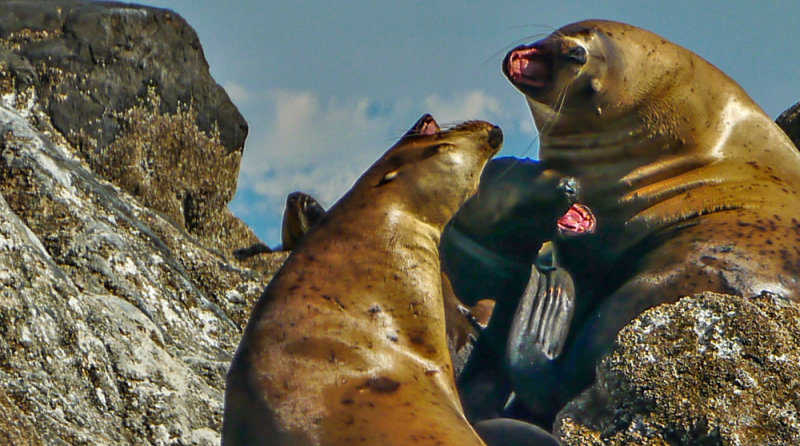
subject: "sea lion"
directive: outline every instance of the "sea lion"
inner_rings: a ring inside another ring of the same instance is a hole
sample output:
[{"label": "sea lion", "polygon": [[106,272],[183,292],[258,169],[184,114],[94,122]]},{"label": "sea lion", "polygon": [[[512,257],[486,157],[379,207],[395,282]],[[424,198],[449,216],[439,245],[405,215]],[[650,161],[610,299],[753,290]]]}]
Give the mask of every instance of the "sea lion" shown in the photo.
[{"label": "sea lion", "polygon": [[[509,330],[515,322],[518,307],[537,303],[543,312],[568,319],[570,315],[563,311],[548,310],[549,306],[574,301],[574,295],[555,294],[551,291],[571,288],[561,283],[571,282],[569,275],[555,263],[551,247],[545,256],[539,255],[544,241],[562,237],[571,237],[593,232],[595,223],[590,209],[579,203],[580,185],[575,179],[544,172],[541,162],[506,157],[491,160],[483,171],[478,193],[465,203],[444,231],[440,245],[444,270],[457,286],[456,295],[467,305],[473,305],[480,299],[491,299],[496,301],[487,327],[481,333],[462,374],[458,376],[458,388],[467,417],[472,423],[501,417],[512,390],[506,352],[509,342],[521,342],[521,338],[529,339],[528,331],[519,330],[519,339],[509,338]],[[539,324],[539,335],[563,346],[567,332],[563,323]]]},{"label": "sea lion", "polygon": [[282,250],[288,251],[293,250],[299,241],[310,229],[315,224],[326,214],[325,209],[311,196],[302,192],[296,191],[291,193],[287,196],[286,205],[283,216],[281,232],[282,238]]},{"label": "sea lion", "polygon": [[[530,268],[536,259],[542,243],[558,236],[557,221],[567,214],[578,199],[580,186],[575,180],[551,171],[547,172],[541,163],[527,159],[504,157],[490,160],[482,175],[478,193],[471,197],[458,212],[444,231],[440,246],[444,270],[450,278],[457,296],[467,305],[471,306],[483,299],[514,300],[512,311],[529,278]],[[520,183],[527,184],[525,188],[520,187]]]},{"label": "sea lion", "polygon": [[[448,348],[453,364],[454,375],[458,376],[462,370],[478,336],[481,330],[480,322],[472,313],[472,308],[461,305],[461,301],[455,295],[450,282],[446,275],[442,272],[442,290]],[[313,196],[296,190],[287,197],[282,226],[283,244],[291,249],[297,246],[309,230],[326,215],[326,211]],[[235,250],[233,255],[239,260],[245,260],[258,254],[272,252],[264,243],[258,243],[246,248]],[[439,132],[438,124],[431,118],[422,122],[423,128],[414,131],[423,132]],[[477,311],[486,311],[479,307]]]},{"label": "sea lion", "polygon": [[[291,251],[311,228],[325,215],[326,211],[313,196],[298,191],[288,194],[282,220],[281,232],[282,244],[274,250],[278,251]],[[242,261],[263,253],[269,253],[274,251],[264,243],[257,243],[248,247],[234,250],[233,254],[236,259]]]},{"label": "sea lion", "polygon": [[537,416],[547,419],[593,380],[595,363],[610,349],[619,329],[648,307],[706,290],[745,296],[767,291],[795,301],[800,300],[800,205],[800,154],[785,134],[733,80],[699,56],[648,31],[613,21],[588,20],[565,26],[544,39],[509,51],[502,68],[511,83],[524,94],[539,132],[541,157],[545,173],[575,177],[582,184],[582,200],[596,215],[598,227],[593,235],[555,242],[563,263],[574,279],[578,297],[568,342],[559,359],[549,360],[536,352],[512,372],[523,385],[515,390]]},{"label": "sea lion", "polygon": [[438,243],[444,226],[468,196],[475,192],[483,166],[501,148],[502,134],[499,128],[483,121],[471,121],[441,132],[431,117],[425,116],[357,180],[352,189],[308,232],[267,287],[253,311],[227,376],[222,444],[323,445],[378,444],[385,445],[435,444],[483,445],[463,415],[454,384],[445,336]]}]

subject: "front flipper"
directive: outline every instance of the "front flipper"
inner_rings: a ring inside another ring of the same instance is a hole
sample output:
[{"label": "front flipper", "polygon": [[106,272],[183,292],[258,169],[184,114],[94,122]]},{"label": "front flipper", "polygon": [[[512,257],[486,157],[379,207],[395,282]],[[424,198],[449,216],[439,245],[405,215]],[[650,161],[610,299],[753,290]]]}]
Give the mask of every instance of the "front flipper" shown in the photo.
[{"label": "front flipper", "polygon": [[531,276],[512,320],[504,359],[505,367],[508,371],[512,388],[520,403],[526,410],[526,417],[543,425],[548,425],[562,404],[563,387],[570,384],[570,378],[553,372],[560,369],[564,354],[564,348],[570,338],[570,327],[576,304],[576,294],[573,281],[569,274],[557,264],[551,245],[546,243],[531,270]]},{"label": "front flipper", "polygon": [[511,326],[506,353],[506,357],[512,371],[532,364],[556,359],[564,349],[575,307],[575,290],[571,275],[557,265],[551,241],[543,245],[535,264],[531,269],[530,279],[521,298]]}]

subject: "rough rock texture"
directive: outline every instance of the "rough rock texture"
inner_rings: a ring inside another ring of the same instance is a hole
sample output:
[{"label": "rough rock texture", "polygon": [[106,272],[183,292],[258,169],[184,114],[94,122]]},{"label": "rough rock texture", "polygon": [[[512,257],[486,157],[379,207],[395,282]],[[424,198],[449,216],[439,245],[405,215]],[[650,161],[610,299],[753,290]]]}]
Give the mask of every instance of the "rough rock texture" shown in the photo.
[{"label": "rough rock texture", "polygon": [[[231,253],[259,241],[226,207],[233,194],[247,126],[222,89],[212,80],[196,35],[182,19],[170,11],[105,2],[8,0],[0,2],[0,383],[0,444],[219,444],[225,373],[252,305],[287,253],[258,255],[239,263]],[[745,299],[706,294],[647,311],[621,333],[618,347],[599,367],[599,382],[563,411],[557,428],[568,444],[799,444],[800,322],[797,305],[768,298]],[[778,120],[798,143],[798,110],[795,106]]]},{"label": "rough rock texture", "polygon": [[800,101],[785,111],[776,119],[776,123],[784,130],[796,146],[800,148]]},{"label": "rough rock texture", "polygon": [[648,310],[621,331],[614,350],[598,367],[598,379],[595,385],[567,406],[558,416],[556,431],[565,444],[728,445],[800,444],[800,305],[769,295],[751,298],[704,293]]},{"label": "rough rock texture", "polygon": [[233,195],[246,125],[227,96],[211,79],[195,33],[174,12],[109,3],[7,1],[0,3],[0,368],[0,444],[219,444],[225,373],[253,303],[286,254],[262,255],[237,263],[231,252],[259,241],[225,206]]},{"label": "rough rock texture", "polygon": [[[195,235],[221,246],[227,237],[243,237],[246,231],[228,218],[226,206],[233,196],[247,125],[222,88],[212,79],[196,33],[175,12],[118,3],[65,0],[21,1],[0,2],[0,79],[26,95],[23,100],[35,99],[37,106],[58,132],[97,173],[141,199],[144,204],[162,212]],[[210,220],[220,221],[217,228],[209,228],[204,222]]]}]

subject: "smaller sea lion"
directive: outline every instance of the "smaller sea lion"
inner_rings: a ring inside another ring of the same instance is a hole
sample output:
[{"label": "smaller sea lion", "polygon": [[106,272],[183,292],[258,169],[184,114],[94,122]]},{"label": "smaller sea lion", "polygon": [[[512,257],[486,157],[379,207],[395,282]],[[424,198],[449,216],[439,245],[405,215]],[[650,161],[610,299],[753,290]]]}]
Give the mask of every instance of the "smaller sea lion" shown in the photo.
[{"label": "smaller sea lion", "polygon": [[[282,245],[275,250],[282,251],[288,251],[292,250],[313,225],[317,223],[326,213],[325,209],[311,196],[298,190],[288,195],[282,221],[281,233],[282,237]],[[271,248],[262,243],[257,243],[245,248],[237,249],[233,253],[237,260],[245,260],[258,254],[274,252]]]},{"label": "smaller sea lion", "polygon": [[484,444],[464,418],[455,387],[445,334],[438,246],[442,230],[464,201],[476,191],[481,171],[487,160],[499,150],[503,138],[499,127],[477,120],[440,132],[430,116],[424,117],[357,180],[353,188],[332,207],[327,216],[310,230],[272,280],[255,307],[227,376],[222,444],[321,445],[373,444],[378,445],[480,445]]},{"label": "smaller sea lion", "polygon": [[281,232],[282,238],[282,250],[287,251],[293,250],[306,233],[326,214],[325,209],[311,196],[302,192],[296,191],[291,193],[287,196],[286,205],[283,216]]},{"label": "smaller sea lion", "polygon": [[[540,162],[510,158],[501,158],[490,161],[483,173],[478,193],[467,201],[445,230],[440,247],[444,269],[452,279],[456,295],[468,305],[487,298],[496,300],[488,326],[482,332],[462,373],[458,378],[458,386],[465,412],[471,422],[496,418],[502,415],[513,388],[509,372],[508,354],[509,342],[517,342],[519,348],[520,339],[509,341],[509,329],[513,326],[518,307],[531,304],[531,299],[548,308],[547,313],[562,322],[541,324],[550,331],[539,334],[562,346],[568,333],[564,321],[570,321],[572,308],[557,305],[572,302],[562,294],[547,294],[563,288],[557,285],[562,280],[571,280],[569,275],[550,258],[548,265],[538,259],[542,243],[549,240],[594,232],[595,219],[589,208],[579,203],[580,184],[571,178],[545,174]],[[527,356],[514,354],[515,364]],[[527,188],[518,186],[523,179]],[[534,291],[523,295],[526,289]]]},{"label": "smaller sea lion", "polygon": [[[491,160],[484,169],[478,193],[467,201],[446,228],[440,245],[443,269],[452,282],[455,293],[466,305],[471,306],[484,299],[513,300],[515,309],[517,300],[528,281],[531,267],[544,241],[551,240],[558,236],[557,221],[566,214],[577,201],[580,186],[574,179],[547,172],[541,162],[506,157]],[[526,187],[519,187],[522,182]]]}]

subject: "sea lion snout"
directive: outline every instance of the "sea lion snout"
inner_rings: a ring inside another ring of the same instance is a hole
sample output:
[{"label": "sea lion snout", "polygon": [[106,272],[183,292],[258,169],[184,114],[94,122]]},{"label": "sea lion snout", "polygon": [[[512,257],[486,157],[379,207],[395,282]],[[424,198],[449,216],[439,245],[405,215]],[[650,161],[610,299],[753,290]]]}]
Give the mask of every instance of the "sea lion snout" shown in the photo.
[{"label": "sea lion snout", "polygon": [[[486,135],[486,143],[491,151],[495,152],[499,150],[504,140],[504,136],[501,128],[491,123],[484,121],[467,121],[452,128],[450,131],[455,133],[464,132],[475,134],[479,139],[483,137],[482,132]],[[441,132],[445,134],[449,132]]]},{"label": "sea lion snout", "polygon": [[553,108],[558,108],[557,113],[564,107],[571,108],[570,100],[586,101],[599,91],[602,85],[597,77],[603,73],[602,62],[605,58],[602,44],[598,42],[598,35],[593,32],[581,32],[569,35],[557,32],[532,44],[519,46],[513,49],[507,54],[502,66],[502,70],[510,82],[529,99],[547,104]]},{"label": "sea lion snout", "polygon": [[505,74],[515,86],[523,85],[529,87],[540,88],[545,87],[552,82],[553,74],[553,47],[542,40],[530,45],[524,45],[516,47],[507,54],[503,63],[503,70]]},{"label": "sea lion snout", "polygon": [[487,142],[492,149],[497,150],[502,146],[504,136],[501,128],[497,126],[493,126],[493,128],[489,131],[488,140]]}]

